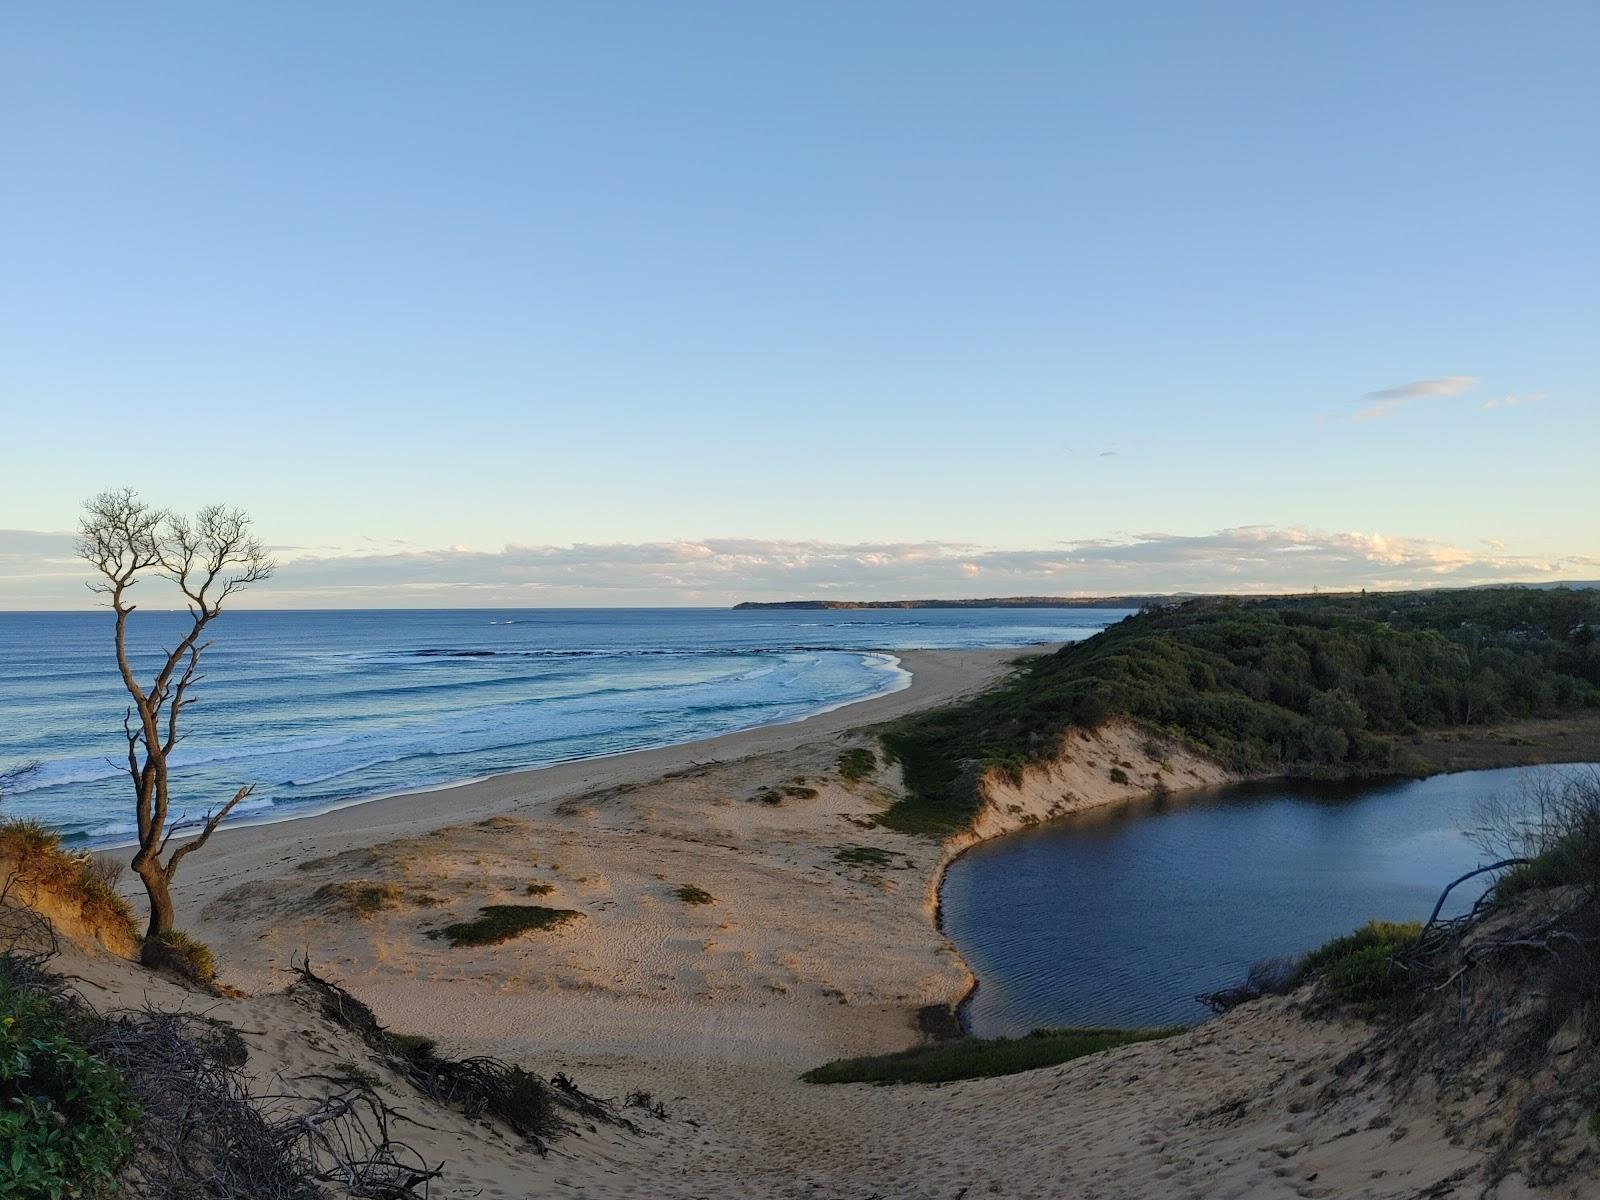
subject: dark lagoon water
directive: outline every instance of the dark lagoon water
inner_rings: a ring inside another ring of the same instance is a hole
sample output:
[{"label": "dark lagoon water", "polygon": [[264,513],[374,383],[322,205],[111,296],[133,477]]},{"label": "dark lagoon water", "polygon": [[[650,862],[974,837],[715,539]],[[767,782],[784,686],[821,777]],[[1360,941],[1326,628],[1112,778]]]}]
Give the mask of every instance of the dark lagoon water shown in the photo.
[{"label": "dark lagoon water", "polygon": [[[258,785],[239,817],[271,820],[398,791],[440,786],[511,770],[697,739],[753,726],[793,720],[907,685],[895,650],[985,648],[1083,639],[1128,614],[1126,610],[1012,609],[816,611],[642,610],[228,611],[213,628],[216,641],[185,741],[174,755],[175,811],[201,811],[245,782]],[[5,800],[8,815],[38,817],[78,843],[100,843],[130,836],[132,826],[120,723],[127,701],[115,671],[110,613],[0,613],[0,767],[36,759],[43,765]],[[141,609],[131,621],[134,655],[146,675],[155,649],[177,639],[183,617]]]},{"label": "dark lagoon water", "polygon": [[[1514,798],[1525,774],[1562,768],[1515,768],[1437,776],[1426,780],[1354,785],[1303,782],[1234,786],[1093,811],[979,845],[952,864],[942,889],[943,925],[981,982],[964,1011],[970,1031],[981,1036],[1013,1035],[1046,1025],[1141,1026],[1195,1022],[1208,1013],[1192,996],[1239,982],[1253,961],[1305,951],[1370,919],[1426,919],[1443,887],[1482,858],[1469,836],[1487,796]],[[1446,915],[1466,910],[1482,891],[1469,883],[1453,892]]]}]

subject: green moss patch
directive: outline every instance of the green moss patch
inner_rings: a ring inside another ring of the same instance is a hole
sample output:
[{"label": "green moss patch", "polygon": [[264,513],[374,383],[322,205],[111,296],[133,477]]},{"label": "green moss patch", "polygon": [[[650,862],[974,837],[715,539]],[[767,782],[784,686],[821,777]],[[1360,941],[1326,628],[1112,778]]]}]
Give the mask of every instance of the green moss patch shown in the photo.
[{"label": "green moss patch", "polygon": [[480,909],[478,917],[473,920],[453,923],[429,932],[428,937],[446,940],[453,947],[474,947],[500,944],[530,932],[548,931],[582,918],[584,914],[575,910],[552,908],[535,905],[489,905]]}]

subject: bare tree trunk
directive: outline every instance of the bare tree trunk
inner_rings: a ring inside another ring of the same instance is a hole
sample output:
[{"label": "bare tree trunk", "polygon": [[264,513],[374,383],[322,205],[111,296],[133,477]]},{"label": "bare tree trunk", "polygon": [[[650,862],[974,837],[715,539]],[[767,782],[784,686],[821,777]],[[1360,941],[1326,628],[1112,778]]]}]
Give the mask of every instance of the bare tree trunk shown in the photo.
[{"label": "bare tree trunk", "polygon": [[149,920],[145,934],[147,941],[175,929],[175,910],[170,891],[170,881],[167,874],[153,860],[135,866],[135,870],[143,883],[147,894],[149,909]]}]

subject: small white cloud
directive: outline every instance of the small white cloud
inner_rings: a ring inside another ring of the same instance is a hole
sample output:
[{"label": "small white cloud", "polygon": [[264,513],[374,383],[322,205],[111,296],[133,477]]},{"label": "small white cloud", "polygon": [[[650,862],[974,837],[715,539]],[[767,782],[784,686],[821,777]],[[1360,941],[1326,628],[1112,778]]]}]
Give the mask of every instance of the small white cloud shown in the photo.
[{"label": "small white cloud", "polygon": [[1545,393],[1533,394],[1509,394],[1505,396],[1486,400],[1480,407],[1485,410],[1514,407],[1537,402],[1545,399]]},{"label": "small white cloud", "polygon": [[1473,377],[1458,375],[1413,381],[1367,393],[1363,399],[1369,403],[1353,415],[1353,420],[1361,421],[1391,417],[1403,406],[1417,400],[1435,397],[1449,397],[1459,395],[1475,387],[1479,381]]}]

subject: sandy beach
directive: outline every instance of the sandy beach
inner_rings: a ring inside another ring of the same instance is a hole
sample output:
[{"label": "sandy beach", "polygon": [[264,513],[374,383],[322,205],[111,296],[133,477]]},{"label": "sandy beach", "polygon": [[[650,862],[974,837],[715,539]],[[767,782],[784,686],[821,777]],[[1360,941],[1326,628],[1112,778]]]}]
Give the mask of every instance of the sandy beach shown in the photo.
[{"label": "sandy beach", "polygon": [[[419,1148],[449,1164],[436,1196],[971,1198],[982,1194],[1021,1197],[1413,1196],[1479,1159],[1450,1141],[1446,1119],[1430,1105],[1366,1096],[1318,1104],[1341,1059],[1368,1036],[1357,1023],[1303,1020],[1280,1001],[1264,1002],[1176,1037],[1021,1075],[935,1087],[811,1086],[799,1073],[833,1058],[905,1048],[918,1040],[918,1010],[957,1003],[973,979],[933,919],[941,867],[970,841],[1069,810],[1137,794],[1157,776],[1148,736],[1115,723],[1071,741],[1050,773],[1003,792],[967,836],[943,845],[874,827],[872,820],[900,787],[894,768],[851,783],[838,774],[839,754],[875,742],[866,726],[982,688],[1019,656],[1017,651],[906,653],[910,688],[789,725],[754,729],[702,742],[531,771],[221,834],[180,878],[181,924],[214,946],[226,982],[246,994],[225,1004],[256,1050],[264,1085],[313,1077],[363,1051],[283,992],[298,954],[361,996],[393,1030],[436,1037],[448,1052],[495,1054],[612,1097],[643,1089],[667,1109],[636,1134],[606,1127],[574,1130],[541,1159],[495,1128],[431,1111],[412,1132]],[[490,905],[528,902],[578,911],[571,924],[482,949],[453,948],[428,933]],[[1215,766],[1168,745],[1159,754],[1181,787],[1226,779]],[[100,958],[71,968],[114,993],[149,982]],[[1128,762],[1129,784],[1110,784],[1098,762]],[[689,885],[714,899],[688,904],[677,890]],[[172,1003],[218,1005],[174,990]]]}]

